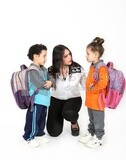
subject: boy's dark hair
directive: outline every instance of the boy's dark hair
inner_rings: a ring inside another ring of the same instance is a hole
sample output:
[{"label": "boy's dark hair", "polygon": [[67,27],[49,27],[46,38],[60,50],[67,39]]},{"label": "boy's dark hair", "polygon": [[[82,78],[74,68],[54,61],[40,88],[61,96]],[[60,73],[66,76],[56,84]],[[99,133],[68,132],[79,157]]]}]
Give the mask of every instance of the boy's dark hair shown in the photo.
[{"label": "boy's dark hair", "polygon": [[104,51],[104,47],[101,45],[104,43],[104,39],[99,37],[95,37],[97,38],[93,39],[93,41],[87,45],[87,48],[89,48],[93,51],[95,52],[96,51],[100,52],[99,53],[99,58],[103,55]]},{"label": "boy's dark hair", "polygon": [[29,59],[33,61],[33,55],[35,54],[39,55],[40,54],[42,50],[47,50],[47,47],[45,45],[41,44],[36,44],[34,45],[33,45],[30,47],[27,55]]}]

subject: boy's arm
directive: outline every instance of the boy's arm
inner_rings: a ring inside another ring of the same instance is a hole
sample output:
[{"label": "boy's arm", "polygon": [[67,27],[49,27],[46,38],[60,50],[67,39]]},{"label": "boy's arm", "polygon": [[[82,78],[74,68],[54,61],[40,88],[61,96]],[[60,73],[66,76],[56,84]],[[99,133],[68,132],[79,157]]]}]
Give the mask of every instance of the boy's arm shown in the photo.
[{"label": "boy's arm", "polygon": [[34,84],[37,88],[42,89],[44,89],[44,86],[46,82],[39,73],[39,72],[35,70],[31,70],[29,76],[30,74],[29,78],[30,76],[30,82]]}]

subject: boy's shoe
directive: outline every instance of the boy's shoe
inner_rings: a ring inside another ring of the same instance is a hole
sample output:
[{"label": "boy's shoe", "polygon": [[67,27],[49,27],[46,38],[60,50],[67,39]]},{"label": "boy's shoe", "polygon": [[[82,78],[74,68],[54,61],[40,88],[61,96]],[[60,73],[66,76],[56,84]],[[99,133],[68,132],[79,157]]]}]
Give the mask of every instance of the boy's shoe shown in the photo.
[{"label": "boy's shoe", "polygon": [[40,145],[48,143],[51,141],[46,135],[42,135],[44,136],[36,136],[35,139]]},{"label": "boy's shoe", "polygon": [[90,141],[93,137],[91,134],[92,133],[86,133],[88,134],[84,134],[86,135],[79,140],[80,142],[85,144]]},{"label": "boy's shoe", "polygon": [[24,140],[24,145],[30,147],[34,148],[40,146],[40,144],[34,139],[33,139],[29,141]]},{"label": "boy's shoe", "polygon": [[94,148],[98,147],[102,145],[102,140],[100,140],[95,136],[93,136],[93,137],[90,141],[86,143],[86,146],[90,148]]}]

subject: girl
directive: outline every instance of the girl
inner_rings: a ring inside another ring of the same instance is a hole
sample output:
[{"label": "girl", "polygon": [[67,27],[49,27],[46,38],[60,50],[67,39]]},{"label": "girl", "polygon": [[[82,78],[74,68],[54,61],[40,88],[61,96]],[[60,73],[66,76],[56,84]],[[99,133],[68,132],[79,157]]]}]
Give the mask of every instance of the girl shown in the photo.
[{"label": "girl", "polygon": [[[95,67],[101,62],[103,62],[104,61],[100,59],[104,52],[104,49],[102,45],[104,43],[104,39],[97,37],[92,41],[92,42],[87,45],[86,52],[87,53],[86,56],[88,62],[91,63],[91,64],[88,75],[86,79],[86,96],[85,105],[87,106],[89,118],[88,133],[79,141],[81,142],[85,144],[86,144],[86,146],[93,148],[100,146],[102,143],[102,138],[104,134],[104,109],[105,105],[102,98],[100,98],[100,94],[102,91],[104,95],[106,91],[106,87],[108,83],[108,71],[106,67],[105,66],[101,66],[98,71],[98,76],[97,74],[98,80],[96,80],[95,76]],[[100,105],[98,104],[102,104],[102,106]]]}]

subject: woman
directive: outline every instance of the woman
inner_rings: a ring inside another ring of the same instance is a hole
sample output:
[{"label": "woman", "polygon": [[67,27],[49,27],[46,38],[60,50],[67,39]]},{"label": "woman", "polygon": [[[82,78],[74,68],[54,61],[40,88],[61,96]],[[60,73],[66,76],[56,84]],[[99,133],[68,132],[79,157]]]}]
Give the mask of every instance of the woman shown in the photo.
[{"label": "woman", "polygon": [[77,121],[79,116],[78,111],[79,113],[82,103],[82,102],[80,90],[82,89],[81,86],[82,86],[84,90],[85,78],[85,76],[83,68],[77,63],[73,61],[71,52],[66,46],[62,45],[58,45],[53,48],[52,66],[48,68],[49,74],[53,79],[53,86],[51,99],[51,103],[49,109],[47,121],[47,130],[50,135],[54,137],[59,136],[62,132],[64,119],[71,122],[71,133],[74,137],[79,135],[79,125]]}]

